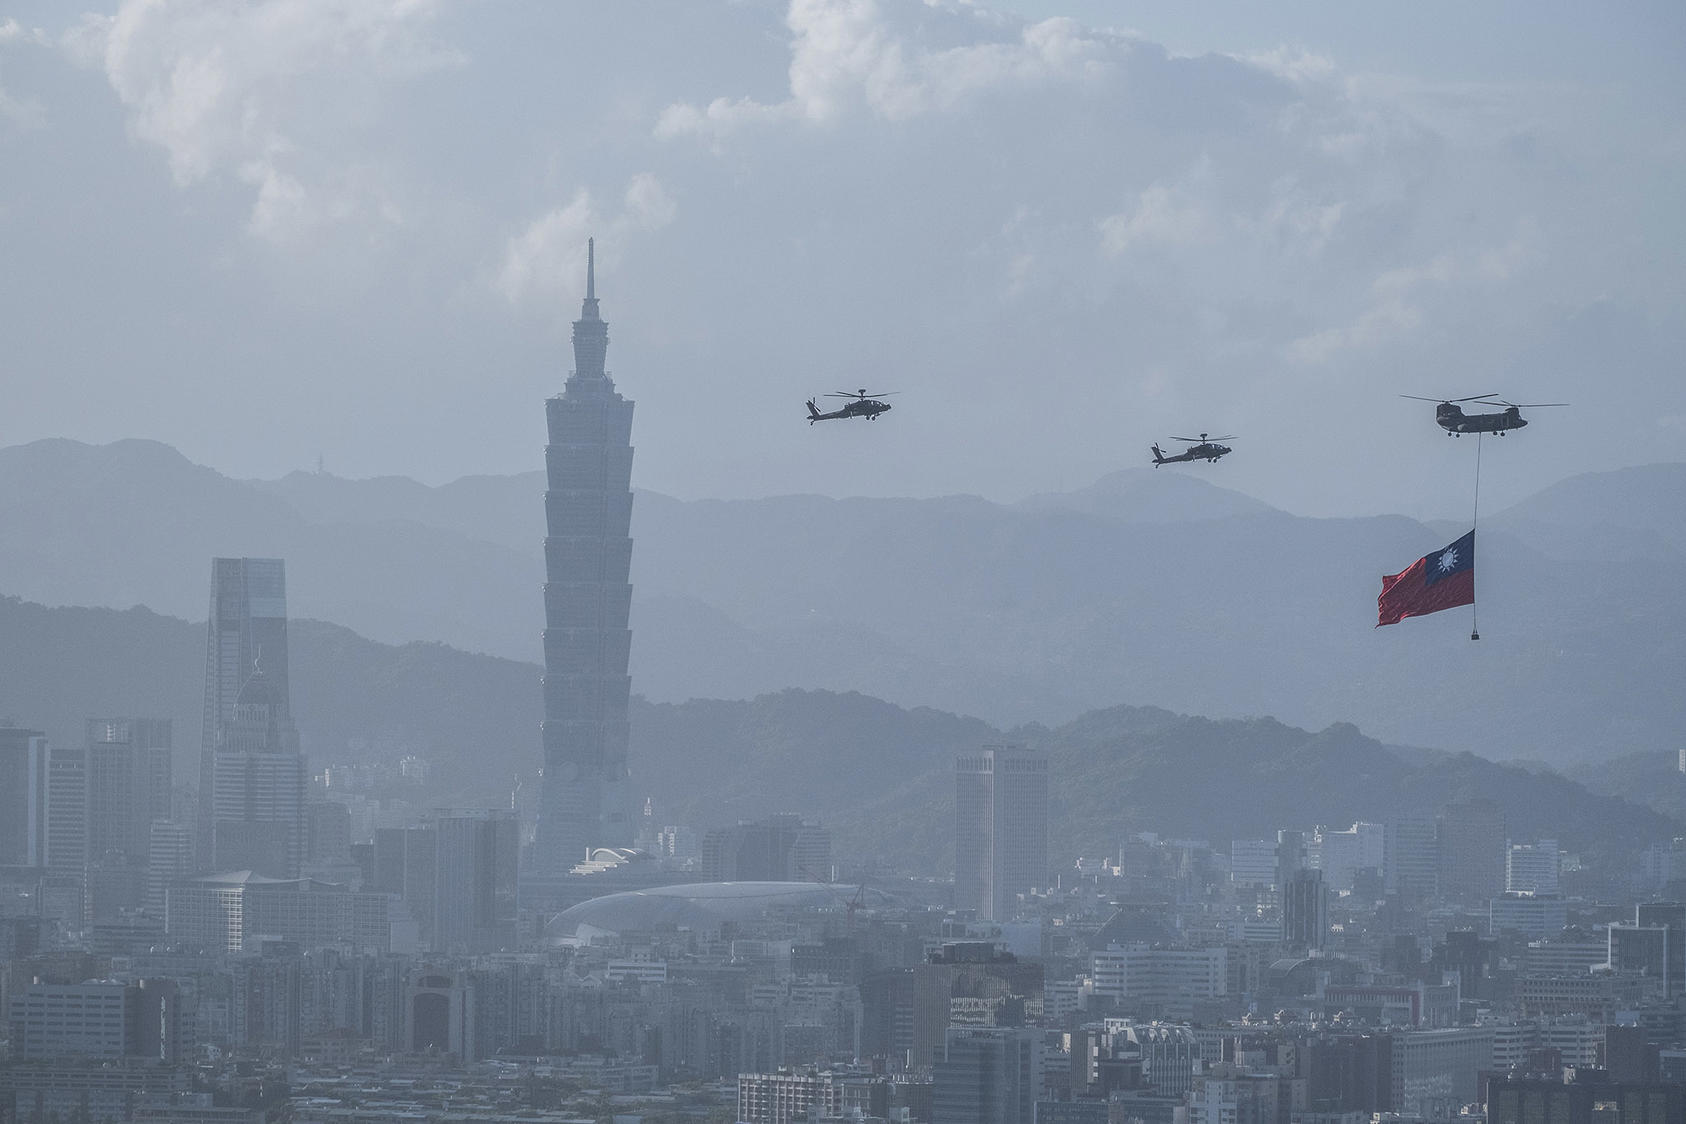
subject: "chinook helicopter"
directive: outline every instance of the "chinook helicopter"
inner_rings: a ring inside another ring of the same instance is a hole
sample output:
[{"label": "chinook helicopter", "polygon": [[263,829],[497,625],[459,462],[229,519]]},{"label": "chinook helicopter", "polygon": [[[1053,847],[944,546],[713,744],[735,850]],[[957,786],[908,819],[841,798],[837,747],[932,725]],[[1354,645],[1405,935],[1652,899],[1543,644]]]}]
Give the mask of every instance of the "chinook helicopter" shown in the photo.
[{"label": "chinook helicopter", "polygon": [[[1460,436],[1465,433],[1494,433],[1503,437],[1508,430],[1522,428],[1529,423],[1520,416],[1520,409],[1563,406],[1568,403],[1514,404],[1490,394],[1457,399],[1441,400],[1411,395],[1399,395],[1408,399],[1437,402],[1436,422],[1448,432],[1448,436]],[[1492,413],[1465,414],[1459,403],[1477,402],[1485,406],[1504,406],[1504,410]]]},{"label": "chinook helicopter", "polygon": [[810,425],[817,421],[862,417],[873,420],[880,414],[891,410],[891,405],[877,400],[899,392],[875,392],[870,395],[863,388],[855,392],[832,392],[824,396],[845,398],[850,400],[837,410],[829,412],[819,412],[814,399],[809,399],[806,403]]},{"label": "chinook helicopter", "polygon": [[1167,457],[1156,443],[1151,447],[1156,468],[1163,464],[1200,460],[1215,463],[1219,458],[1232,452],[1231,448],[1218,442],[1234,439],[1232,435],[1226,435],[1210,439],[1208,434],[1202,432],[1198,439],[1183,437],[1172,437],[1173,440],[1193,443],[1182,453]]}]

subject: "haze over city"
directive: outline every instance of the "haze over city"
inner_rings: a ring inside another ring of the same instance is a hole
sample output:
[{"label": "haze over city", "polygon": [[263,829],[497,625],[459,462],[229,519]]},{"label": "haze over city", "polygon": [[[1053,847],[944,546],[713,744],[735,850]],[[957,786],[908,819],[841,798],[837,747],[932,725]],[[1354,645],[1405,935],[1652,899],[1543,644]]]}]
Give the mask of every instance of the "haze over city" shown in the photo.
[{"label": "haze over city", "polygon": [[407,1124],[1686,1124],[1686,385],[1680,381],[1686,8],[1660,4],[1179,5],[1158,0],[685,0],[462,5],[433,0],[113,0],[95,11],[22,0],[0,14],[0,1121]]}]

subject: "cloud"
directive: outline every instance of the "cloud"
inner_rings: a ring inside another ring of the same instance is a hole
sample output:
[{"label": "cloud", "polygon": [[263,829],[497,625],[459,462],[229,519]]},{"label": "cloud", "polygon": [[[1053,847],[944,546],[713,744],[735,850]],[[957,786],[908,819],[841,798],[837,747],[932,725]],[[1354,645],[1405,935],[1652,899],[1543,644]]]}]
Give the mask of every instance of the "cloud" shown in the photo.
[{"label": "cloud", "polygon": [[136,139],[163,149],[176,184],[187,187],[228,174],[252,191],[251,233],[273,243],[288,243],[320,227],[357,218],[391,221],[397,208],[365,151],[382,103],[395,83],[460,63],[460,55],[433,42],[427,34],[435,5],[424,0],[273,0],[252,4],[228,4],[198,0],[125,0],[113,16],[89,15],[64,38],[72,57],[99,70],[128,112],[129,131]]},{"label": "cloud", "polygon": [[[46,112],[39,100],[31,97],[21,98],[10,93],[0,83],[0,121],[6,121],[18,128],[31,129],[43,127],[46,122]],[[17,45],[43,45],[48,41],[45,33],[39,29],[25,28],[13,17],[0,22],[0,50]]]},{"label": "cloud", "polygon": [[581,188],[568,202],[545,213],[508,240],[493,285],[510,303],[517,304],[530,300],[551,301],[577,291],[586,265],[586,239],[595,236],[603,239],[609,261],[627,239],[659,230],[674,221],[677,209],[674,199],[656,177],[646,172],[633,175],[622,195],[619,210],[611,216],[598,208],[589,192]]},{"label": "cloud", "polygon": [[1349,351],[1373,351],[1423,329],[1426,323],[1443,323],[1450,317],[1436,314],[1479,299],[1481,290],[1494,288],[1510,281],[1536,259],[1537,232],[1531,223],[1523,222],[1514,236],[1505,244],[1446,251],[1423,263],[1386,270],[1375,276],[1368,286],[1368,300],[1348,325],[1319,329],[1288,342],[1285,354],[1296,363],[1312,366],[1328,364]]},{"label": "cloud", "polygon": [[[922,6],[897,4],[889,16],[876,0],[791,0],[785,23],[792,35],[787,100],[769,104],[746,98],[717,98],[700,108],[688,103],[671,104],[659,117],[654,133],[662,139],[694,134],[717,141],[736,129],[761,123],[795,121],[822,124],[835,121],[857,107],[889,122],[952,109],[985,90],[1096,76],[1115,66],[1122,40],[1108,34],[1088,31],[1074,20],[1059,17],[1025,25],[972,6],[932,2]],[[939,47],[925,46],[923,41],[937,35],[974,41]]]},{"label": "cloud", "polygon": [[1118,255],[1142,244],[1176,245],[1196,242],[1213,236],[1213,222],[1204,205],[1193,199],[1189,193],[1163,184],[1155,184],[1142,191],[1135,205],[1128,213],[1122,212],[1103,219],[1099,225],[1103,249],[1109,254]]}]

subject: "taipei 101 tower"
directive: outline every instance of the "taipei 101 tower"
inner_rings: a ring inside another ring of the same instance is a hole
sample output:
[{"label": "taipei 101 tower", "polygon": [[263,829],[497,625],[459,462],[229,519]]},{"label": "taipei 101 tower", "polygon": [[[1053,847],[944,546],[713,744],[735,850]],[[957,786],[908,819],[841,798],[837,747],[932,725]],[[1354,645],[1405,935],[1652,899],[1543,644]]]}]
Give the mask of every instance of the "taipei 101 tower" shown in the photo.
[{"label": "taipei 101 tower", "polygon": [[594,241],[589,241],[586,294],[572,333],[575,367],[561,394],[546,401],[548,427],[545,561],[543,773],[533,865],[536,873],[561,874],[585,859],[591,846],[630,846],[635,832],[627,778],[630,628],[631,429],[634,404],[618,393],[604,367],[609,334],[595,295]]}]

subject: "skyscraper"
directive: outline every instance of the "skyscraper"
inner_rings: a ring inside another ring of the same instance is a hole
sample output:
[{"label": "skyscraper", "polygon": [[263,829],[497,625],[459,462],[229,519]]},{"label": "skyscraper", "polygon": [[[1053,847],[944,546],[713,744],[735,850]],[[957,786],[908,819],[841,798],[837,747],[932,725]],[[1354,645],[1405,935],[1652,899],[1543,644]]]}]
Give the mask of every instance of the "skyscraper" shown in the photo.
[{"label": "skyscraper", "polygon": [[471,810],[438,812],[433,823],[436,847],[432,948],[437,952],[476,954],[515,948],[517,933],[517,884],[519,828],[514,812],[506,810]]},{"label": "skyscraper", "polygon": [[956,766],[956,907],[976,911],[980,919],[1011,920],[1019,895],[1045,885],[1047,874],[1047,813],[1048,795],[1047,756],[1018,746],[988,746],[958,755]]},{"label": "skyscraper", "polygon": [[932,1117],[935,1124],[1032,1124],[1035,1103],[1042,1084],[1042,1057],[1037,1032],[1023,1028],[997,1027],[984,1028],[952,1027],[947,1030],[943,1056],[935,1061]]},{"label": "skyscraper", "polygon": [[284,564],[280,559],[214,558],[207,653],[198,846],[202,869],[253,870],[274,877],[296,877],[303,854],[305,768],[290,710]]},{"label": "skyscraper", "polygon": [[1328,891],[1321,869],[1302,869],[1294,873],[1280,889],[1281,905],[1282,943],[1297,949],[1321,949],[1324,945],[1328,930]]},{"label": "skyscraper", "polygon": [[145,867],[149,855],[151,822],[170,818],[172,794],[172,721],[168,719],[91,719],[86,722],[88,755],[88,857],[90,862],[105,862],[130,867]]},{"label": "skyscraper", "polygon": [[584,859],[590,846],[630,846],[635,828],[627,779],[630,628],[631,429],[634,404],[619,394],[604,367],[608,339],[607,324],[600,317],[594,282],[594,243],[588,242],[587,288],[580,319],[573,323],[574,370],[560,395],[547,399],[546,563],[542,742],[544,771],[537,825],[536,867],[545,873],[563,871]]},{"label": "skyscraper", "polygon": [[1502,809],[1490,801],[1480,799],[1446,805],[1438,819],[1439,863],[1439,891],[1445,898],[1455,901],[1485,901],[1502,892],[1505,884],[1505,864],[1507,845],[1506,821]]},{"label": "skyscraper", "polygon": [[100,718],[86,721],[84,806],[85,860],[87,864],[86,915],[95,924],[105,923],[145,904],[145,874],[149,859],[152,823],[170,818],[172,797],[172,721],[168,719]]},{"label": "skyscraper", "polygon": [[48,740],[43,732],[0,724],[0,866],[44,866],[46,846],[46,811]]}]

